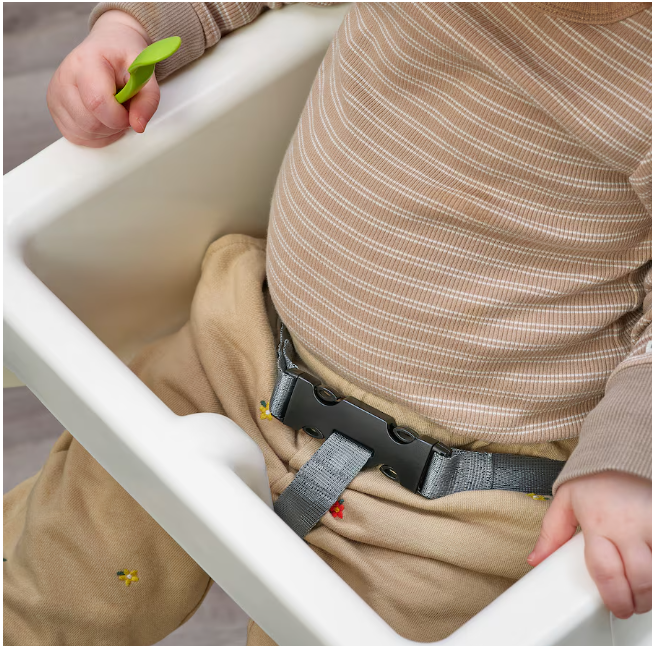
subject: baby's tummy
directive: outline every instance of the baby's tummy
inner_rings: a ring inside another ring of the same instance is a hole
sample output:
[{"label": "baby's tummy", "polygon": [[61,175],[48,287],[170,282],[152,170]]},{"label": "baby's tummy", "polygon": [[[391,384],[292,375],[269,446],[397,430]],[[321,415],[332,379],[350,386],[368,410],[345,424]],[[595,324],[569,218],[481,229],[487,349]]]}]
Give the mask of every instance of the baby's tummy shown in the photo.
[{"label": "baby's tummy", "polygon": [[554,251],[497,234],[492,241],[486,231],[450,227],[444,218],[414,212],[407,218],[392,210],[357,216],[326,200],[319,203],[319,189],[309,194],[285,183],[283,170],[273,200],[269,233],[267,271],[272,300],[291,333],[321,362],[357,386],[401,404],[454,432],[492,441],[530,443],[578,436],[582,420],[602,397],[607,377],[630,350],[630,332],[640,313],[643,272],[634,252],[591,257],[585,248],[581,258],[561,249]]}]

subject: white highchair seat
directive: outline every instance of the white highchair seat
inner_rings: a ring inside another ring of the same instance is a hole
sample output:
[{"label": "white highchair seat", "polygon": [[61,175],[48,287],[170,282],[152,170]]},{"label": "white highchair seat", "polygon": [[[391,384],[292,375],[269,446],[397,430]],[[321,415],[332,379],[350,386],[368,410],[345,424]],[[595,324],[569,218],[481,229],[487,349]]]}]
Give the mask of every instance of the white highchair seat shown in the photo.
[{"label": "white highchair seat", "polygon": [[[398,635],[354,592],[273,513],[262,454],[251,439],[229,419],[212,413],[177,417],[132,374],[124,364],[144,343],[178,328],[187,316],[202,257],[210,241],[231,231],[264,236],[275,179],[319,64],[349,5],[320,8],[297,4],[265,15],[222,41],[201,59],[163,84],[161,106],[145,135],[130,134],[104,150],[81,149],[62,139],[5,176],[5,267],[4,360],[78,440],[240,606],[281,646],[397,646],[412,643]],[[623,622],[612,621],[585,569],[581,534],[443,642],[448,646],[481,644],[485,646],[642,646],[651,642],[652,613]],[[338,616],[338,631],[332,631],[332,616]]]}]

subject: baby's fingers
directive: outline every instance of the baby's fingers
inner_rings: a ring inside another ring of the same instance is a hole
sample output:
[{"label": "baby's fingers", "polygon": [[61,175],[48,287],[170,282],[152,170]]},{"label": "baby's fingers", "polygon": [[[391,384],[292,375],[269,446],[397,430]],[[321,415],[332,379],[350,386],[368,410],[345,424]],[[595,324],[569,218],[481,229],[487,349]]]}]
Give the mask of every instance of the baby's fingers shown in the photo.
[{"label": "baby's fingers", "polygon": [[625,546],[620,549],[625,566],[625,572],[633,595],[634,605],[634,612],[641,614],[652,610],[652,552],[647,544],[642,541],[637,543]]},{"label": "baby's fingers", "polygon": [[78,91],[75,86],[65,86],[58,89],[61,101],[50,107],[51,114],[58,128],[68,140],[76,144],[91,147],[103,147],[114,141],[124,134],[124,130],[116,131],[107,127],[83,107]]},{"label": "baby's fingers", "polygon": [[56,110],[51,110],[51,114],[54,121],[57,126],[66,139],[75,144],[88,147],[97,148],[106,146],[120,138],[126,131],[120,131],[115,134],[102,136],[92,135],[80,128],[64,107],[58,106]]},{"label": "baby's fingers", "polygon": [[566,491],[561,488],[559,493],[554,499],[544,518],[539,538],[533,550],[527,559],[529,565],[536,566],[569,540],[575,533],[577,526],[577,522]]},{"label": "baby's fingers", "polygon": [[73,129],[81,133],[81,137],[85,139],[98,139],[110,137],[125,130],[112,128],[106,125],[87,109],[83,103],[81,98],[79,89],[74,86],[67,86],[62,90],[64,98],[63,107],[72,120],[73,124]]},{"label": "baby's fingers", "polygon": [[129,119],[127,109],[115,100],[116,86],[115,72],[111,64],[104,59],[97,59],[89,62],[77,73],[77,85],[81,102],[86,110],[105,126],[115,132],[129,128]]},{"label": "baby's fingers", "polygon": [[139,93],[130,100],[129,105],[129,122],[131,126],[136,132],[140,133],[144,132],[146,126],[156,111],[158,107],[160,99],[160,91],[156,78],[152,76]]},{"label": "baby's fingers", "polygon": [[634,601],[621,556],[615,544],[606,537],[585,532],[585,556],[588,570],[596,585],[605,604],[614,615],[621,619],[629,618],[634,612]]}]

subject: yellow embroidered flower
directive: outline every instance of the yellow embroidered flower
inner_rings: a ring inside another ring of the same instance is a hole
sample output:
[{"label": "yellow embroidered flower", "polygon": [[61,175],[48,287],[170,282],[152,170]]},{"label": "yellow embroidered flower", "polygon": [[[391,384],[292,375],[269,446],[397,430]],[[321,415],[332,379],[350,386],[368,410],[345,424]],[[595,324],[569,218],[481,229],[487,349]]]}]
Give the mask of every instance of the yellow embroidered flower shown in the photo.
[{"label": "yellow embroidered flower", "polygon": [[125,585],[128,587],[133,583],[138,582],[139,578],[137,575],[137,570],[131,571],[127,569],[117,572],[119,579],[125,581]]},{"label": "yellow embroidered flower", "polygon": [[549,496],[532,493],[528,493],[527,495],[535,500],[549,500],[552,498]]},{"label": "yellow embroidered flower", "polygon": [[263,420],[269,420],[273,419],[268,406],[264,400],[261,400],[260,404],[261,404],[259,408],[261,413],[260,418]]}]

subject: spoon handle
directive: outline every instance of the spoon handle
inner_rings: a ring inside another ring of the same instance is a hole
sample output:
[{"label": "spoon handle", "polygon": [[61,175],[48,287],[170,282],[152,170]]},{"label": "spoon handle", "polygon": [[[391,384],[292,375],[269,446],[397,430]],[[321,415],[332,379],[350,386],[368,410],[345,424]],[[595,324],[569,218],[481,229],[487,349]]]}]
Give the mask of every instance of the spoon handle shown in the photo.
[{"label": "spoon handle", "polygon": [[127,83],[115,96],[116,100],[122,104],[137,94],[147,82],[154,72],[156,63],[160,62],[168,58],[178,50],[181,44],[181,39],[176,36],[154,42],[142,51],[128,68],[130,77]]}]

